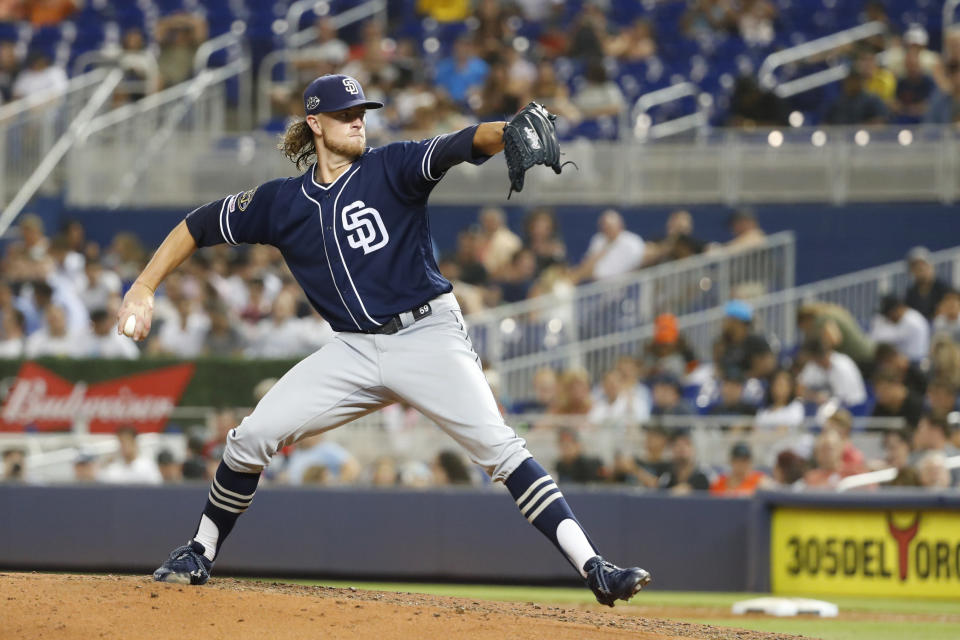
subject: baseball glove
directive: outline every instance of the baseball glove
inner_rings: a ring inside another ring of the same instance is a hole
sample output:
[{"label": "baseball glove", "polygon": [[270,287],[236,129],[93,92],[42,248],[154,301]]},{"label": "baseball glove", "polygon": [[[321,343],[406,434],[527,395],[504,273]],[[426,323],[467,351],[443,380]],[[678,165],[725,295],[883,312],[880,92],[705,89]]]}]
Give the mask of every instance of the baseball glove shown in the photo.
[{"label": "baseball glove", "polygon": [[557,116],[548,112],[544,107],[535,102],[530,102],[514,116],[512,120],[505,125],[503,132],[504,152],[511,184],[508,200],[514,191],[522,191],[526,171],[535,165],[541,164],[552,168],[556,174],[560,174],[563,166],[573,162],[561,163],[559,144],[554,124]]}]

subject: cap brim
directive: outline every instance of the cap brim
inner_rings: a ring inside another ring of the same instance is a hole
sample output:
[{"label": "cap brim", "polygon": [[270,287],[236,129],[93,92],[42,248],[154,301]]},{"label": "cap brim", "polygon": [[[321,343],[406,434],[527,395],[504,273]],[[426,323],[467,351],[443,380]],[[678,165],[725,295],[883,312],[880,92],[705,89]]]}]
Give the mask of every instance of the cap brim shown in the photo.
[{"label": "cap brim", "polygon": [[375,101],[361,99],[357,99],[337,106],[335,109],[328,109],[321,111],[313,112],[316,113],[329,113],[359,106],[362,106],[368,109],[378,109],[384,107],[383,103]]}]

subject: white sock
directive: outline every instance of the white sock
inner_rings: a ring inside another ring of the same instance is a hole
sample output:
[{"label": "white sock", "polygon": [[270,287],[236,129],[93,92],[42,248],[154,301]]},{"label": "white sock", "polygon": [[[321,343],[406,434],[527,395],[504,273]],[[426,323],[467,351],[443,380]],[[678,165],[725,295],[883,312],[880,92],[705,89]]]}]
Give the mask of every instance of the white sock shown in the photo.
[{"label": "white sock", "polygon": [[556,531],[557,541],[565,554],[585,579],[586,575],[583,567],[587,560],[597,555],[582,529],[574,520],[567,518],[560,522]]},{"label": "white sock", "polygon": [[216,554],[219,532],[217,525],[205,514],[202,515],[198,530],[193,539],[202,544],[205,550],[204,555],[208,560],[213,561]]}]

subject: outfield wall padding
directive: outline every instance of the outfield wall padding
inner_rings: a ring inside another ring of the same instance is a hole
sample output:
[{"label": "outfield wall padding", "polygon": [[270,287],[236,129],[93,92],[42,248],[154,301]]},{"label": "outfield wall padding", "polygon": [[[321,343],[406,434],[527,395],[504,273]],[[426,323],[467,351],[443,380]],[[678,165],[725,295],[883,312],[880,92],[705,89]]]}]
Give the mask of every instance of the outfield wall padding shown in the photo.
[{"label": "outfield wall padding", "polygon": [[[546,582],[571,580],[575,574],[560,554],[521,516],[506,490],[494,489],[456,489],[415,492],[400,490],[262,488],[250,510],[242,516],[216,564],[217,572],[267,576],[293,576],[465,580],[508,582]],[[193,532],[208,490],[202,486],[154,487],[114,487],[92,486],[38,487],[0,486],[0,568],[47,570],[152,571],[173,547],[182,544]],[[636,563],[652,571],[658,587],[667,589],[746,590],[752,587],[746,569],[751,545],[751,501],[705,497],[669,497],[626,490],[589,490],[568,488],[565,492],[572,507],[604,554],[617,563]]]}]

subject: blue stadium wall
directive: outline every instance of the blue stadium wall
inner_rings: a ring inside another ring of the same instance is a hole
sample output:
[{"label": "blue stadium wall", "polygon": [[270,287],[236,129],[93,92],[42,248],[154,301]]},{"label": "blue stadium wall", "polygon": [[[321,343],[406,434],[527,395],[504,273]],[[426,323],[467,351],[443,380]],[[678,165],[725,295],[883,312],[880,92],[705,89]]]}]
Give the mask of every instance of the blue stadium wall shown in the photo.
[{"label": "blue stadium wall", "polygon": [[[768,205],[753,206],[762,227],[769,232],[793,230],[797,239],[797,283],[801,284],[900,259],[913,246],[922,244],[933,250],[960,245],[960,206],[925,203],[897,203],[893,204],[857,204],[834,206],[820,204]],[[105,243],[120,229],[133,231],[150,246],[155,246],[184,215],[186,211],[158,209],[116,212],[94,209],[61,211],[53,202],[34,207],[46,220],[49,228],[56,229],[65,219],[74,218],[83,222],[91,239]],[[554,208],[566,241],[571,260],[579,261],[596,227],[596,217],[601,207],[563,206]],[[431,228],[440,253],[455,249],[457,233],[477,220],[478,206],[433,206],[431,210]],[[726,222],[732,210],[722,205],[688,206],[694,216],[697,237],[709,241],[725,241],[730,237]],[[629,228],[647,239],[662,236],[667,215],[676,207],[652,206],[622,209]],[[520,231],[528,206],[507,207],[510,228]]]}]

